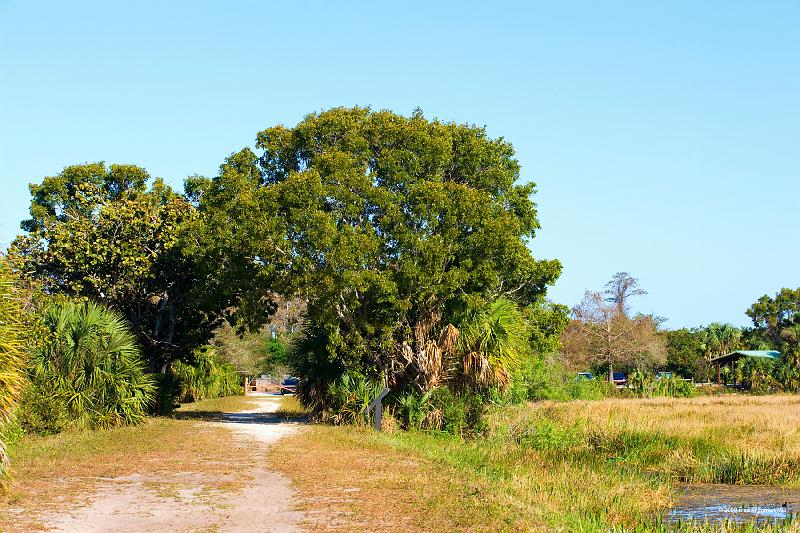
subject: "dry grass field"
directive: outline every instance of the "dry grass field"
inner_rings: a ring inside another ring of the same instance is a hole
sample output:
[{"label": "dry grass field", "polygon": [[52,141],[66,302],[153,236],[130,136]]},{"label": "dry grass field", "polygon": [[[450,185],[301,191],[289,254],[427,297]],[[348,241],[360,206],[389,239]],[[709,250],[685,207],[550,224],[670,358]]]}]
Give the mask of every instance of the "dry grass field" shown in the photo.
[{"label": "dry grass field", "polygon": [[[380,434],[367,427],[312,425],[265,450],[238,445],[227,429],[203,422],[223,411],[236,411],[253,407],[243,397],[205,401],[183,407],[174,418],[154,418],[139,427],[28,438],[15,453],[15,481],[13,492],[0,503],[0,531],[27,531],[45,528],[36,516],[83,504],[103,481],[136,473],[160,482],[155,491],[168,498],[181,488],[181,481],[202,479],[207,494],[235,494],[258,468],[276,469],[290,479],[298,497],[295,504],[305,514],[305,530],[432,531],[663,531],[675,528],[658,518],[676,502],[676,487],[684,483],[768,484],[781,487],[800,487],[800,398],[793,396],[720,396],[685,399],[623,399],[565,402],[546,402],[494,409],[488,414],[486,430],[478,437],[467,439],[436,433],[399,431],[387,416],[387,430]],[[295,400],[284,399],[284,414],[297,415],[303,412]],[[682,526],[683,531],[716,531],[718,526]],[[764,530],[748,524],[727,526],[727,531]],[[766,529],[797,532],[797,522]]]},{"label": "dry grass field", "polygon": [[[675,399],[668,398],[613,400],[561,403],[544,403],[535,408],[565,421],[585,421],[598,427],[677,436],[684,438],[705,439],[753,454],[800,456],[800,396],[792,395],[758,396],[728,395]],[[523,408],[516,413],[523,418],[530,415],[529,408]]]},{"label": "dry grass field", "polygon": [[[546,402],[499,409],[490,413],[487,431],[479,438],[466,440],[444,435],[416,432],[389,431],[379,434],[367,428],[314,426],[299,436],[287,438],[270,451],[270,464],[292,478],[312,519],[305,525],[311,529],[349,530],[354,524],[376,531],[488,530],[499,531],[547,531],[670,530],[677,526],[663,523],[659,518],[675,501],[677,485],[688,482],[705,482],[797,486],[800,481],[800,398],[793,396],[723,396],[686,399],[616,399],[596,401]],[[764,528],[750,524],[726,526],[728,531],[771,530],[798,531],[797,522]],[[688,531],[717,531],[719,525],[679,527]]]}]

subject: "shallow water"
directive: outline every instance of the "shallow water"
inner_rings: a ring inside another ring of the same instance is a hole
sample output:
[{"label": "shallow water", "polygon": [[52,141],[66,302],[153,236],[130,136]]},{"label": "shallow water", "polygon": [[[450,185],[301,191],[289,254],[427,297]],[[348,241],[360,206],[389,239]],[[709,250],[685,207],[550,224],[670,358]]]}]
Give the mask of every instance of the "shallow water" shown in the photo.
[{"label": "shallow water", "polygon": [[670,522],[695,520],[694,521],[720,522],[724,521],[766,523],[790,518],[800,512],[800,490],[768,486],[708,484],[683,485],[679,492],[675,507],[665,514],[665,519]]}]

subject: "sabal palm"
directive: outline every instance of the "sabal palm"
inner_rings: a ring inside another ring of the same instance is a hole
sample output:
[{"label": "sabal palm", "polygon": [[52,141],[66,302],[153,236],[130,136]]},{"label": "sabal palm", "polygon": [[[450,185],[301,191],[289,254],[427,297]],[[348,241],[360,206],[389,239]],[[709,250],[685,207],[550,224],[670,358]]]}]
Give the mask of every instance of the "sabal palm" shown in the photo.
[{"label": "sabal palm", "polygon": [[[0,264],[0,426],[9,421],[18,400],[24,383],[23,370],[23,349],[21,339],[20,315],[21,311],[10,274],[4,266]],[[0,433],[0,480],[8,468],[8,458],[3,440]]]},{"label": "sabal palm", "polygon": [[704,341],[702,345],[703,352],[709,365],[708,369],[710,372],[710,364],[712,359],[738,349],[742,347],[742,334],[741,330],[729,324],[712,323],[704,329]]},{"label": "sabal palm", "polygon": [[45,313],[44,324],[49,337],[35,353],[32,362],[33,376],[64,400],[72,415],[79,422],[89,426],[110,427],[141,422],[154,398],[155,388],[153,377],[148,374],[133,335],[120,315],[100,305],[91,302],[82,304],[70,303],[52,305]]},{"label": "sabal palm", "polygon": [[466,314],[459,324],[458,350],[463,356],[463,376],[466,381],[478,385],[507,384],[512,371],[519,365],[521,359],[529,348],[529,340],[527,324],[515,303],[505,298],[500,298],[477,310]]},{"label": "sabal palm", "polygon": [[712,323],[706,328],[705,333],[706,338],[704,345],[705,351],[712,356],[724,355],[741,347],[741,339],[742,335],[741,330],[729,324]]}]

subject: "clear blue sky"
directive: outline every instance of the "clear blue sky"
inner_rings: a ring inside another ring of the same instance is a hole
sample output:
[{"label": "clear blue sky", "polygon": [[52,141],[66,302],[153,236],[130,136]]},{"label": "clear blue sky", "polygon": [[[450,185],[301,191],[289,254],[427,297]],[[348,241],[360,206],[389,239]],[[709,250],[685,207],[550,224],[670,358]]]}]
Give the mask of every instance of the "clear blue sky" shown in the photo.
[{"label": "clear blue sky", "polygon": [[213,175],[226,154],[252,143],[257,131],[278,123],[295,124],[305,113],[339,105],[368,105],[407,114],[419,105],[429,117],[486,125],[490,133],[513,141],[526,179],[537,182],[542,229],[533,244],[534,255],[561,259],[565,272],[550,295],[555,301],[575,305],[586,288],[599,288],[615,271],[633,272],[650,293],[635,308],[667,317],[669,328],[721,321],[746,324],[745,309],[760,295],[800,284],[800,31],[799,1],[633,2],[177,2],[31,2],[0,0],[0,247],[9,244],[28,208],[27,183],[57,172],[67,164],[99,160],[136,163],[179,187],[187,174]]}]

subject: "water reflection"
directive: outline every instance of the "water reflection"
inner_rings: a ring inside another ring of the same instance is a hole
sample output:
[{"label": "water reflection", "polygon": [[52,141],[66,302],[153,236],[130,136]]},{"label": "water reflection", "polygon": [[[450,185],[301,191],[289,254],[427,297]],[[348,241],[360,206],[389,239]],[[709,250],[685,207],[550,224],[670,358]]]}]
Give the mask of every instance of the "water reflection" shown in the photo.
[{"label": "water reflection", "polygon": [[800,490],[767,486],[707,485],[686,485],[681,488],[675,507],[664,516],[670,522],[694,520],[695,521],[721,522],[727,520],[738,522],[752,522],[760,524],[788,519],[797,514],[800,509]]}]

